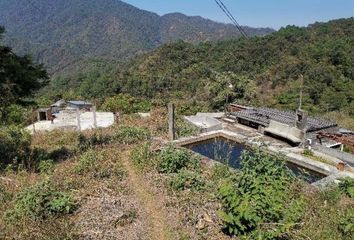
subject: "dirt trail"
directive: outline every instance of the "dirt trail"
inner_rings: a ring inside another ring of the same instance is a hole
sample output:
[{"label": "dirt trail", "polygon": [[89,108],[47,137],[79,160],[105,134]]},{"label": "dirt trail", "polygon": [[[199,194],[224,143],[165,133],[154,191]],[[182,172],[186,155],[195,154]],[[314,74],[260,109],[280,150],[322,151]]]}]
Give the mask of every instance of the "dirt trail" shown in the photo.
[{"label": "dirt trail", "polygon": [[130,160],[129,151],[123,155],[123,164],[128,172],[129,178],[132,184],[132,188],[135,192],[141,203],[143,207],[150,217],[151,223],[151,229],[150,234],[151,239],[164,240],[173,239],[171,230],[168,225],[166,217],[169,215],[165,212],[161,201],[149,190],[150,188],[148,184],[137,172]]}]

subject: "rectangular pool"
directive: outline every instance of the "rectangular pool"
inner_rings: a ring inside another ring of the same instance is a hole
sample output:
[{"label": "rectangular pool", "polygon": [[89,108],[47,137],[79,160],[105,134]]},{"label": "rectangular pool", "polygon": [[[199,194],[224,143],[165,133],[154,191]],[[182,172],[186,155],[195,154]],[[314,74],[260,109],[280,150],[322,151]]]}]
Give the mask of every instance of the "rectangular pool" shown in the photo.
[{"label": "rectangular pool", "polygon": [[[241,155],[243,151],[247,149],[247,147],[241,144],[234,142],[222,137],[219,137],[208,140],[194,143],[183,146],[189,149],[206,157],[228,165],[235,169],[240,169],[241,165]],[[294,175],[304,180],[309,183],[313,183],[327,176],[302,167],[297,165],[290,162],[286,162],[286,166],[291,170]]]}]

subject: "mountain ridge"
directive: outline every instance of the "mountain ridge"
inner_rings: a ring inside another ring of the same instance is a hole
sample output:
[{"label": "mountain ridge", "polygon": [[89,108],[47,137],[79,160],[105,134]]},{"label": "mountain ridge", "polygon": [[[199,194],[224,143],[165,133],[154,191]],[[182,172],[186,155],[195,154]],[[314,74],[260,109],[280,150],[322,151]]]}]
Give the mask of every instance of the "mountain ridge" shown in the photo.
[{"label": "mountain ridge", "polygon": [[[197,16],[190,17],[180,13],[173,13],[160,16],[155,13],[140,9],[119,0],[105,0],[98,2],[94,0],[39,0],[30,2],[23,0],[2,0],[0,4],[0,25],[4,25],[7,30],[5,41],[13,47],[14,51],[22,54],[29,52],[37,62],[43,62],[51,73],[60,72],[75,65],[79,66],[88,58],[95,58],[109,60],[126,60],[138,54],[152,50],[165,43],[182,40],[194,43],[227,39],[240,37],[240,33],[230,24],[219,23]],[[267,28],[247,28],[246,32],[252,36],[268,34],[274,30]]]}]

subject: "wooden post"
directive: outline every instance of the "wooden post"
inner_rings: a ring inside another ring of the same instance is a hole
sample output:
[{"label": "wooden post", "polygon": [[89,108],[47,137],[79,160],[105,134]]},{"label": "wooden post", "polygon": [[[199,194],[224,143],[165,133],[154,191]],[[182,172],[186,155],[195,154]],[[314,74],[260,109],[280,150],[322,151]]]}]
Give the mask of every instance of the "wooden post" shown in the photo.
[{"label": "wooden post", "polygon": [[81,131],[81,127],[80,116],[80,111],[78,107],[77,109],[77,113],[76,111],[77,115],[77,130],[80,131]]},{"label": "wooden post", "polygon": [[168,106],[168,114],[169,130],[169,137],[171,141],[175,140],[175,111],[175,107],[173,103],[169,103]]},{"label": "wooden post", "polygon": [[97,128],[97,124],[96,111],[96,106],[93,106],[92,110],[93,112],[94,128]]}]

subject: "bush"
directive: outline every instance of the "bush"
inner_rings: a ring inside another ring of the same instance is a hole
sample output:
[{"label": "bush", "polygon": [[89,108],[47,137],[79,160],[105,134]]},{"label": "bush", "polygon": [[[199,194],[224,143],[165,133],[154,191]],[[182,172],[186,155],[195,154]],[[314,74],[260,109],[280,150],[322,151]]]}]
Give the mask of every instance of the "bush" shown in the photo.
[{"label": "bush", "polygon": [[131,158],[133,162],[134,165],[139,168],[144,168],[152,165],[152,163],[154,160],[155,154],[151,151],[150,147],[151,147],[149,143],[144,143],[140,145],[139,145],[132,150],[131,154]]},{"label": "bush", "polygon": [[241,172],[235,176],[235,180],[226,182],[219,188],[219,194],[223,207],[220,216],[224,223],[224,229],[228,234],[245,236],[254,239],[275,239],[283,236],[294,226],[301,216],[303,212],[304,204],[301,198],[292,197],[290,190],[292,175],[285,167],[283,162],[277,157],[272,156],[258,150],[253,153],[244,152],[242,156],[241,168]]},{"label": "bush", "polygon": [[20,125],[25,123],[26,122],[26,118],[25,115],[26,109],[19,105],[13,104],[7,108],[7,112],[8,111],[6,118],[6,123],[10,125]]},{"label": "bush", "polygon": [[205,182],[201,175],[197,173],[195,173],[191,171],[186,170],[182,170],[171,178],[169,181],[169,187],[174,190],[179,191],[183,190],[190,189],[198,191],[203,190],[205,187]]},{"label": "bush", "polygon": [[102,160],[103,160],[103,155],[93,150],[88,150],[88,151],[82,154],[77,165],[75,166],[74,170],[77,174],[81,174],[85,173],[89,171],[93,168]]},{"label": "bush", "polygon": [[177,128],[177,134],[178,138],[191,136],[196,135],[199,133],[200,133],[200,129],[185,121],[184,119],[178,118],[176,122]]},{"label": "bush", "polygon": [[353,179],[349,177],[345,177],[347,178],[342,178],[340,183],[339,184],[339,188],[341,192],[345,194],[351,198],[354,198],[354,179]]},{"label": "bush", "polygon": [[119,143],[128,145],[137,143],[141,141],[148,140],[151,138],[151,133],[146,129],[134,127],[121,127],[114,133],[113,138],[113,140],[118,142]]},{"label": "bush", "polygon": [[126,114],[128,114],[140,112],[145,112],[150,111],[151,107],[151,103],[149,101],[142,99],[138,99],[129,95],[130,94],[118,94],[118,95],[106,99],[102,106],[102,109],[106,111],[114,112],[118,112]]},{"label": "bush", "polygon": [[158,157],[159,157],[159,161],[158,170],[161,173],[176,173],[183,169],[189,169],[200,170],[200,159],[198,158],[186,149],[181,149],[175,147],[171,145],[161,151]]},{"label": "bush", "polygon": [[21,164],[27,167],[29,163],[30,148],[31,140],[30,134],[25,130],[18,127],[6,127],[0,128],[0,168],[5,168],[8,164],[12,164],[15,168]]},{"label": "bush", "polygon": [[345,213],[345,214],[341,220],[339,225],[339,229],[340,231],[344,237],[344,239],[352,239],[352,238],[354,234],[354,210],[352,209],[348,209]]},{"label": "bush", "polygon": [[86,136],[82,134],[81,133],[78,137],[78,142],[79,150],[81,151],[85,151],[91,148],[102,145],[107,144],[111,141],[111,137],[103,134],[101,131],[96,131],[90,136]]},{"label": "bush", "polygon": [[43,160],[39,162],[38,171],[39,169],[40,173],[49,173],[53,172],[55,167],[54,162],[55,161],[48,159],[50,160]]},{"label": "bush", "polygon": [[76,204],[71,195],[67,193],[63,192],[56,191],[50,181],[46,180],[35,185],[29,187],[18,193],[15,199],[14,205],[13,209],[10,210],[5,213],[5,219],[9,221],[15,221],[23,217],[29,218],[35,220],[39,220],[51,217],[61,216],[62,215],[72,213],[76,207]]}]

